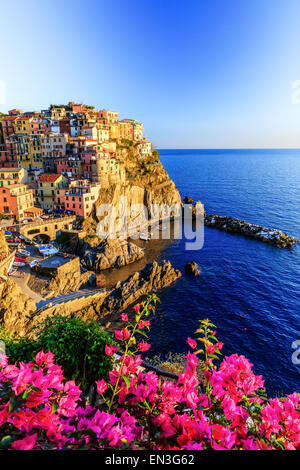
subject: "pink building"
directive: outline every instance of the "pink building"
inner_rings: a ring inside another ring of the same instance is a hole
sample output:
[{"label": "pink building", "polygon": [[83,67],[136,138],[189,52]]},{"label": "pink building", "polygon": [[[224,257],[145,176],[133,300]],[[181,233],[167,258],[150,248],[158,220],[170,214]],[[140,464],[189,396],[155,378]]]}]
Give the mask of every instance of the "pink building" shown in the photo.
[{"label": "pink building", "polygon": [[100,189],[100,183],[91,184],[89,180],[83,179],[71,181],[68,188],[61,188],[57,189],[56,194],[56,207],[63,210],[68,211],[74,212],[77,216],[85,218],[90,215],[94,207],[94,205],[98,197]]},{"label": "pink building", "polygon": [[31,120],[29,125],[31,134],[38,134],[47,133],[51,132],[51,121],[47,119],[34,118]]}]

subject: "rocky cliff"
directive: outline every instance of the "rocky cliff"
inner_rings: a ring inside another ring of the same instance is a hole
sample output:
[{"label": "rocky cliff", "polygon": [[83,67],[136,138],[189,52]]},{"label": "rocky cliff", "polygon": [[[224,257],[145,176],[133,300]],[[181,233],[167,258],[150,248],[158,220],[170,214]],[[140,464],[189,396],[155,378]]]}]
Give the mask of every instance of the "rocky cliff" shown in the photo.
[{"label": "rocky cliff", "polygon": [[7,256],[9,249],[8,250],[8,245],[6,241],[5,234],[3,230],[0,230],[0,260],[6,256]]},{"label": "rocky cliff", "polygon": [[83,288],[95,286],[96,282],[96,274],[90,271],[81,274],[80,270],[73,272],[65,273],[61,274],[59,273],[55,276],[49,280],[48,284],[42,289],[42,294],[48,294],[47,297],[50,298],[62,295],[68,293],[76,291]]},{"label": "rocky cliff", "polygon": [[[107,188],[103,187],[100,192],[93,215],[84,221],[83,228],[89,234],[95,233],[98,222],[105,219],[105,223],[111,228],[116,227],[116,231],[122,231],[122,222],[126,219],[127,226],[143,227],[145,218],[145,211],[148,218],[152,217],[152,222],[163,218],[162,214],[153,214],[152,205],[167,205],[170,209],[170,215],[176,215],[179,206],[182,204],[180,195],[174,183],[171,179],[156,155],[152,157],[142,158],[139,155],[134,146],[128,147],[124,146],[118,149],[120,160],[124,170],[125,178],[114,184],[110,184]],[[105,204],[109,204],[113,206],[115,212],[109,213],[100,210]],[[98,235],[101,235],[98,230]]]},{"label": "rocky cliff", "polygon": [[139,260],[144,257],[144,251],[139,247],[133,243],[122,240],[107,239],[107,240],[102,241],[94,248],[85,247],[83,256],[81,262],[86,268],[98,272],[113,267],[121,268],[121,267]]},{"label": "rocky cliff", "polygon": [[[28,298],[17,299],[14,303],[12,295],[14,290],[8,293],[3,292],[3,298],[5,302],[6,310],[5,316],[0,317],[0,324],[2,323],[9,333],[17,333],[23,336],[33,334],[32,328],[38,325],[46,318],[50,316],[60,315],[65,316],[75,315],[84,319],[88,319],[99,320],[106,315],[113,312],[121,312],[140,298],[154,290],[158,290],[168,286],[181,276],[180,271],[174,269],[169,261],[163,261],[160,265],[156,262],[150,263],[141,271],[135,273],[123,282],[119,282],[113,289],[109,291],[99,292],[95,291],[95,295],[72,300],[58,305],[50,305],[43,310],[34,311],[35,307],[34,302],[28,304]],[[15,289],[15,295],[20,296]]]},{"label": "rocky cliff", "polygon": [[9,279],[9,280],[0,284],[0,325],[4,326],[7,331],[12,334],[17,334],[23,336],[26,332],[26,328],[23,327],[28,323],[29,315],[33,313],[36,309],[36,305],[34,300],[25,294],[23,294],[20,288],[15,281]]}]

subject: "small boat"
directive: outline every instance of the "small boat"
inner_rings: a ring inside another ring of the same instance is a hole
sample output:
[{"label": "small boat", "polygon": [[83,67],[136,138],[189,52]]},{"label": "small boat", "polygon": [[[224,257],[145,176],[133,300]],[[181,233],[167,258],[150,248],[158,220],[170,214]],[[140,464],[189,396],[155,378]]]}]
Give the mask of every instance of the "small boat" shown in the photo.
[{"label": "small boat", "polygon": [[23,249],[18,249],[17,255],[21,255],[22,257],[22,255],[26,257],[29,257],[30,256],[30,252],[27,251]]},{"label": "small boat", "polygon": [[35,259],[29,263],[29,266],[32,268],[38,264],[40,262],[36,259]]},{"label": "small boat", "polygon": [[19,262],[27,264],[26,263],[26,259],[21,257],[16,256],[15,255],[14,262]]},{"label": "small boat", "polygon": [[22,267],[26,266],[26,262],[24,262],[14,261],[13,263],[13,267]]},{"label": "small boat", "polygon": [[8,274],[10,275],[16,272],[18,268],[17,267],[17,266],[12,265],[10,269]]}]

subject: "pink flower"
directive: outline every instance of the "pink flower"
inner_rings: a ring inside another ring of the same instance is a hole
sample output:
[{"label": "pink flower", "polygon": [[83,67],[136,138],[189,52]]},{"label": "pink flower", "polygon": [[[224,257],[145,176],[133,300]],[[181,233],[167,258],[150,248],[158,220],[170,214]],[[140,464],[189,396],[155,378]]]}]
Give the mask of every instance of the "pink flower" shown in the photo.
[{"label": "pink flower", "polygon": [[187,342],[192,349],[195,349],[197,345],[197,344],[196,340],[192,339],[189,337],[188,336]]},{"label": "pink flower", "polygon": [[105,345],[105,354],[108,356],[112,356],[113,354],[118,352],[118,347],[116,346],[109,345]]},{"label": "pink flower", "polygon": [[117,340],[125,340],[129,338],[130,336],[130,330],[127,329],[129,328],[126,328],[122,330],[115,330],[114,333]]},{"label": "pink flower", "polygon": [[124,340],[127,340],[130,336],[131,333],[129,329],[128,331],[128,328],[126,328],[123,330]]},{"label": "pink flower", "polygon": [[118,340],[123,340],[124,337],[123,330],[116,330],[114,331],[115,337]]},{"label": "pink flower", "polygon": [[97,381],[96,380],[97,390],[98,394],[102,395],[106,390],[107,389],[107,385],[105,381],[105,380],[101,379],[103,380]]},{"label": "pink flower", "polygon": [[125,312],[125,314],[121,314],[121,319],[126,322],[128,321],[128,316]]},{"label": "pink flower", "polygon": [[140,305],[135,305],[134,307],[135,313],[141,312],[140,311]]},{"label": "pink flower", "polygon": [[137,346],[140,351],[143,352],[147,351],[151,346],[151,345],[147,343],[143,340],[141,341],[143,342],[138,343]]},{"label": "pink flower", "polygon": [[16,441],[14,441],[11,447],[12,449],[17,450],[32,450],[34,447],[37,439],[37,435],[36,433],[28,436],[27,436],[23,439]]}]

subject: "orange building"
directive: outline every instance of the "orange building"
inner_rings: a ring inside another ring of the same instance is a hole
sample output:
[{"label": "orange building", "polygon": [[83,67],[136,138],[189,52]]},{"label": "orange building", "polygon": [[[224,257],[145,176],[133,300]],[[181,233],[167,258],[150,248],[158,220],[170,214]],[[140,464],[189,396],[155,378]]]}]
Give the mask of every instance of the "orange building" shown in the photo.
[{"label": "orange building", "polygon": [[26,179],[26,174],[24,169],[8,168],[2,168],[0,171],[0,212],[6,214],[15,216],[17,220],[24,219],[27,210],[32,211],[34,204],[34,199],[33,190],[28,188],[25,184],[21,183]]}]

